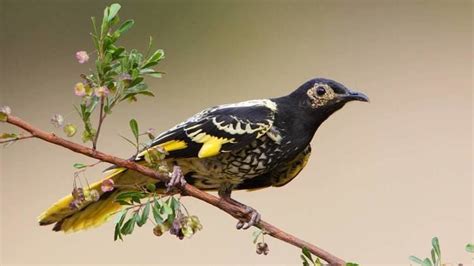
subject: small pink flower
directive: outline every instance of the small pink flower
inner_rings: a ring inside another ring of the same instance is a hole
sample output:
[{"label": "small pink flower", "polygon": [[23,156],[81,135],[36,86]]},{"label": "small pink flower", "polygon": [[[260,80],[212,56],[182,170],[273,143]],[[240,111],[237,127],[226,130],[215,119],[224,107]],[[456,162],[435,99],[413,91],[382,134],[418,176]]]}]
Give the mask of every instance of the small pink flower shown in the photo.
[{"label": "small pink flower", "polygon": [[120,80],[131,80],[131,76],[127,73],[122,73],[119,77]]},{"label": "small pink flower", "polygon": [[109,89],[107,87],[103,86],[98,88],[97,89],[96,87],[94,92],[97,97],[104,97],[108,95],[109,93]]},{"label": "small pink flower", "polygon": [[155,138],[156,130],[154,128],[150,128],[145,132],[151,141],[152,140]]},{"label": "small pink flower", "polygon": [[89,60],[89,56],[86,51],[78,51],[78,53],[77,51],[75,55],[76,57],[76,58],[80,64],[82,64],[88,61]]},{"label": "small pink flower", "polygon": [[111,179],[106,179],[102,182],[101,186],[101,190],[104,192],[108,192],[113,190],[114,188],[114,181]]},{"label": "small pink flower", "polygon": [[156,132],[156,129],[152,128],[150,128],[145,132],[148,134],[153,134],[153,136]]},{"label": "small pink flower", "polygon": [[81,97],[86,95],[86,90],[85,85],[81,82],[77,83],[76,83],[74,87],[74,92],[76,96],[80,96]]}]

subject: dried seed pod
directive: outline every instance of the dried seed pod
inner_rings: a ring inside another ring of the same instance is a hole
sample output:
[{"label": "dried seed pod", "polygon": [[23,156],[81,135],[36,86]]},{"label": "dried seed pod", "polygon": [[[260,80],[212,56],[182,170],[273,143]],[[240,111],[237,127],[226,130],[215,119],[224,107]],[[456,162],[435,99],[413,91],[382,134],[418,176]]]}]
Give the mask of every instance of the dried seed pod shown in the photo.
[{"label": "dried seed pod", "polygon": [[259,242],[258,244],[257,242],[256,249],[256,253],[258,254],[262,254],[267,255],[269,253],[269,249],[267,243],[263,242]]}]

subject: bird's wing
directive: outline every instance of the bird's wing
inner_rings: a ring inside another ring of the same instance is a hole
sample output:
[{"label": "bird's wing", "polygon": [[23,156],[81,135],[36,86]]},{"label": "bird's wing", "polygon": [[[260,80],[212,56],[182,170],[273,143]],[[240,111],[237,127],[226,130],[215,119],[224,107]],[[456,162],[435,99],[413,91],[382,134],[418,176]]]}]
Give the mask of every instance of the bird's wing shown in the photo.
[{"label": "bird's wing", "polygon": [[262,136],[268,132],[273,125],[276,109],[276,104],[270,100],[254,100],[235,104],[223,105],[207,109],[195,115],[186,121],[164,132],[155,138],[145,151],[139,154],[136,159],[140,160],[148,149],[159,146],[168,152],[167,158],[184,158],[197,157],[202,158],[211,157],[221,153],[239,149],[247,145],[252,141]]}]

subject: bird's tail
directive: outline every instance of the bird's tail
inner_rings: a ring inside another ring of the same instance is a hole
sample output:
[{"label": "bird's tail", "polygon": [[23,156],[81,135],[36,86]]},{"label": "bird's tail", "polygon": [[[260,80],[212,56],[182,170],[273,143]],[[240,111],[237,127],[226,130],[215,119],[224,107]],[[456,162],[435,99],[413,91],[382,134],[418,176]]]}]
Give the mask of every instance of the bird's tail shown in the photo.
[{"label": "bird's tail", "polygon": [[[115,168],[102,180],[90,185],[90,191],[95,190],[100,194],[99,200],[86,202],[82,204],[77,208],[70,207],[74,199],[71,194],[59,200],[42,213],[38,218],[40,225],[47,225],[55,223],[53,230],[55,231],[74,232],[99,226],[106,222],[112,215],[121,209],[121,205],[115,201],[116,196],[125,189],[130,190],[130,186],[123,184],[123,181],[141,183],[146,182],[146,177],[137,175],[133,172],[124,168]],[[118,184],[126,186],[118,186],[112,191],[106,192],[102,192],[101,185],[104,179],[112,179],[116,185]],[[135,178],[131,178],[131,175],[136,176]]]}]

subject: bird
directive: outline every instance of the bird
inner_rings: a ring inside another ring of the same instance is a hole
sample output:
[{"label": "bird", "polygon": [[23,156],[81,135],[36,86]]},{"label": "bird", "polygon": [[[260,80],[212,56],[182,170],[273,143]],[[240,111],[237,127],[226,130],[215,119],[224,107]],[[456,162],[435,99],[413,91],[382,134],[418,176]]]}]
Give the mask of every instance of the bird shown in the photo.
[{"label": "bird", "polygon": [[[286,185],[298,175],[307,164],[311,151],[311,140],[322,123],[347,103],[353,101],[369,102],[369,98],[364,93],[353,91],[337,81],[318,77],[307,81],[285,96],[273,98],[253,100],[230,104],[225,104],[205,109],[157,136],[139,153],[131,158],[134,162],[145,164],[145,154],[155,148],[165,152],[164,164],[174,171],[169,184],[164,184],[126,168],[114,167],[108,170],[105,177],[90,186],[101,192],[99,200],[74,209],[70,208],[73,197],[68,195],[54,204],[39,216],[39,225],[54,224],[53,231],[73,232],[98,226],[106,222],[112,214],[118,211],[123,207],[114,200],[120,192],[137,184],[143,185],[155,181],[158,193],[163,192],[166,187],[187,183],[206,191],[216,191],[221,199],[230,203],[244,208],[251,219],[238,221],[237,228],[246,229],[260,222],[260,214],[254,209],[232,198],[231,193],[236,190],[246,190],[253,191],[269,187],[280,187]],[[109,179],[113,180],[116,190],[105,192],[99,190],[102,183]]]}]

